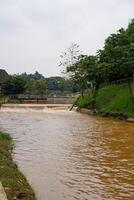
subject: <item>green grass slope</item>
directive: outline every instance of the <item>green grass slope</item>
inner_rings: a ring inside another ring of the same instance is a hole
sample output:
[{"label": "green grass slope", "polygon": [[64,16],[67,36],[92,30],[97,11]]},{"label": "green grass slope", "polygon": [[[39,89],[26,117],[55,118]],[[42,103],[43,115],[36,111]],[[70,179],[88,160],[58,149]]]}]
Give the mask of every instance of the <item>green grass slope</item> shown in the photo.
[{"label": "green grass slope", "polygon": [[90,93],[86,93],[86,95],[85,93],[83,97],[81,96],[80,96],[76,99],[75,104],[76,105],[80,108],[85,108],[89,107],[92,103],[92,94]]},{"label": "green grass slope", "polygon": [[[117,116],[121,115],[129,117],[134,117],[134,105],[132,101],[128,85],[126,84],[121,84],[119,85],[110,85],[105,87],[98,90],[96,94],[96,102],[95,106],[98,112],[102,114]],[[92,100],[92,95],[90,94],[86,94],[85,93],[84,98],[80,97],[76,100],[76,105],[80,107],[81,108],[83,107],[90,108],[90,107]]]}]

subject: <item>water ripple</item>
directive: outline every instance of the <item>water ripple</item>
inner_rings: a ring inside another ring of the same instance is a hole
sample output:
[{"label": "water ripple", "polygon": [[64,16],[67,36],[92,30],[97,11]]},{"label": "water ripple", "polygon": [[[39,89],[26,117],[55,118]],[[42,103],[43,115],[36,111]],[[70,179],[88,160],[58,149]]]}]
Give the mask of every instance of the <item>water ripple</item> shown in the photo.
[{"label": "water ripple", "polygon": [[39,200],[47,199],[48,200],[99,200],[134,200],[134,144],[134,124],[117,121],[84,115],[78,113],[65,111],[42,111],[35,112],[22,110],[24,111],[8,112],[6,111],[0,112],[0,127],[11,134],[15,142],[15,147],[13,156],[18,165],[27,176],[30,183],[31,183],[35,190]]}]

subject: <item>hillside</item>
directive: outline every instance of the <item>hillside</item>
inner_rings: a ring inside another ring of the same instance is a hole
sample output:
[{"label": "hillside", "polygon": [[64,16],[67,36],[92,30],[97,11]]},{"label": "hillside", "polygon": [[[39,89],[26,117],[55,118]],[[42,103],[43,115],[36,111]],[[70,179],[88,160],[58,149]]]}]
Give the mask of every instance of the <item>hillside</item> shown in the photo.
[{"label": "hillside", "polygon": [[[118,85],[113,85],[107,86],[103,88],[99,89],[95,96],[95,108],[99,114],[106,115],[119,116],[130,117],[134,117],[134,105],[132,101],[128,85],[126,84],[122,84]],[[77,99],[75,104],[79,107],[82,108],[91,108],[91,106],[93,99],[91,94],[88,93],[84,95],[84,98],[80,97]]]}]

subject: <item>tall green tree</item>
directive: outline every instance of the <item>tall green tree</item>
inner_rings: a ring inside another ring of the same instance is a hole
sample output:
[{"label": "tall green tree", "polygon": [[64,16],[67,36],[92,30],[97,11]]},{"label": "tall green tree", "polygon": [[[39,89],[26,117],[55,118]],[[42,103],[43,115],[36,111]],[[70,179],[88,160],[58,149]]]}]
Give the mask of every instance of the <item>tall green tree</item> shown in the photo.
[{"label": "tall green tree", "polygon": [[105,82],[114,81],[120,79],[132,77],[134,68],[134,20],[132,20],[129,24],[128,28],[126,30],[122,28],[116,34],[112,34],[106,39],[105,44],[103,50],[100,50],[98,53],[98,63],[100,71],[100,80],[101,82]]},{"label": "tall green tree", "polygon": [[94,85],[96,80],[96,70],[97,60],[95,56],[89,56],[81,55],[80,57],[79,55],[78,61],[74,64],[68,67],[67,68],[67,72],[70,73],[71,71],[71,77],[74,82],[78,85],[82,95],[83,97],[83,93],[85,89],[89,88],[89,86]]}]

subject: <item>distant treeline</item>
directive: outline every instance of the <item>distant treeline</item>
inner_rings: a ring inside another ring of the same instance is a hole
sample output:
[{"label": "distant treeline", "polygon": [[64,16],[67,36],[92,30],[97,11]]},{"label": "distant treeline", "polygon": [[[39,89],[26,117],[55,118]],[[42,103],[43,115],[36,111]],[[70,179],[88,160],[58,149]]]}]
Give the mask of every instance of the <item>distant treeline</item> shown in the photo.
[{"label": "distant treeline", "polygon": [[73,81],[74,80],[68,79],[66,79],[62,77],[58,76],[46,78],[43,75],[36,71],[36,72],[32,74],[22,73],[24,74],[14,75],[9,75],[1,84],[1,95],[9,95],[22,94],[41,95],[51,95],[55,94],[64,95],[72,93],[77,91],[78,90]]}]

